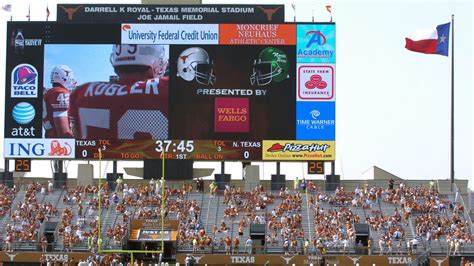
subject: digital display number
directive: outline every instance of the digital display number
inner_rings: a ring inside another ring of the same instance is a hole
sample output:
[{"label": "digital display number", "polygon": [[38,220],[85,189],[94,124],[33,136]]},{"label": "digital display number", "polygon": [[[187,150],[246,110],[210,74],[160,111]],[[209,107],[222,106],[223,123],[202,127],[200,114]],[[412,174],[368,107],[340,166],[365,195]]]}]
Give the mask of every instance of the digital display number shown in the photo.
[{"label": "digital display number", "polygon": [[171,140],[157,140],[156,143],[156,149],[155,147],[156,152],[160,153],[164,151],[166,153],[171,152],[175,153],[176,152],[186,153],[190,153],[194,151],[194,142],[191,140],[182,140],[178,142],[175,142]]},{"label": "digital display number", "polygon": [[15,172],[31,172],[31,160],[29,159],[15,159]]},{"label": "digital display number", "polygon": [[325,168],[324,161],[312,161],[308,162],[308,174],[325,174]]},{"label": "digital display number", "polygon": [[232,160],[261,160],[262,156],[262,146],[261,142],[255,141],[244,141],[240,140],[236,141],[212,140],[150,140],[76,140],[76,158],[82,158],[99,159],[98,149],[101,149],[102,160],[118,159],[127,160],[161,159],[164,154],[165,159],[192,160],[209,160],[213,161]]}]

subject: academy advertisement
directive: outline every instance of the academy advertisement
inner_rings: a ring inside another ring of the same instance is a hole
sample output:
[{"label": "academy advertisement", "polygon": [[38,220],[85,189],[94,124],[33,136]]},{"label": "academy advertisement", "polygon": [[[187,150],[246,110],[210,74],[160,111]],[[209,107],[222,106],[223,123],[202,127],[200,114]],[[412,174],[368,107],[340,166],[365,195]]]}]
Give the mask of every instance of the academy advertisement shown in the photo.
[{"label": "academy advertisement", "polygon": [[315,25],[308,24],[306,25],[297,25],[297,63],[335,63],[336,57],[336,53],[335,40],[336,36],[335,29],[335,24]]},{"label": "academy advertisement", "polygon": [[161,158],[164,150],[168,159],[221,160],[289,160],[286,150],[267,152],[262,142],[269,140],[283,140],[296,143],[300,140],[328,143],[328,153],[295,153],[304,155],[300,160],[332,158],[335,138],[335,63],[309,62],[299,63],[299,28],[325,31],[325,27],[333,24],[302,25],[292,24],[143,24],[132,23],[112,24],[67,24],[51,22],[9,22],[6,71],[5,110],[5,158],[61,158],[98,159],[97,150],[101,149],[107,158],[133,160]]}]

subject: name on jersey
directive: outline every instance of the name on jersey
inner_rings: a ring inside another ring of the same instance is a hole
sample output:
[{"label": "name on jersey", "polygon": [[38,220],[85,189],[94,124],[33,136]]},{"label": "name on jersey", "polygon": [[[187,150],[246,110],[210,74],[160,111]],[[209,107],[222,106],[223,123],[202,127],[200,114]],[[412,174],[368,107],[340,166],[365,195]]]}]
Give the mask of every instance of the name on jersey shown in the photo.
[{"label": "name on jersey", "polygon": [[121,96],[137,94],[152,94],[159,95],[159,79],[151,79],[153,80],[141,81],[136,82],[133,86],[110,83],[101,83],[103,82],[90,83],[86,90],[84,94],[85,97],[100,96]]}]

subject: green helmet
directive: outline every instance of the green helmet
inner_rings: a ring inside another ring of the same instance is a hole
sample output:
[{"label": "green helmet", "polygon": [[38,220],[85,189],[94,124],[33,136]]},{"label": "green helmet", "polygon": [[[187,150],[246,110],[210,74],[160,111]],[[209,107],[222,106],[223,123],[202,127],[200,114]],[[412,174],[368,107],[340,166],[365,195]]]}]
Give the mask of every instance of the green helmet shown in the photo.
[{"label": "green helmet", "polygon": [[252,75],[250,77],[250,81],[252,85],[256,85],[261,86],[266,85],[273,81],[280,82],[288,78],[289,77],[288,73],[289,65],[288,59],[285,53],[281,50],[277,48],[272,47],[268,47],[261,51],[258,57],[254,62],[253,71]]}]

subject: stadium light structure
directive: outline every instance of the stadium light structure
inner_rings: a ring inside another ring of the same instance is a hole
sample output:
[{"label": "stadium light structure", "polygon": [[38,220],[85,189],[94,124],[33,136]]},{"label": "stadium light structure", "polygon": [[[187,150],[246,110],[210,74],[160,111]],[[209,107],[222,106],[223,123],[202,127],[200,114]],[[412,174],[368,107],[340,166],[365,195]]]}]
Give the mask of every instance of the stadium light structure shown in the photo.
[{"label": "stadium light structure", "polygon": [[102,243],[101,232],[101,188],[101,174],[102,150],[101,148],[98,149],[99,159],[99,165],[98,196],[98,244],[98,253],[126,253],[130,254],[130,262],[133,266],[134,260],[134,253],[141,253],[162,254],[164,251],[164,202],[165,204],[164,186],[165,168],[164,170],[165,162],[165,150],[162,151],[162,166],[161,189],[161,194],[162,198],[161,203],[161,218],[162,222],[161,229],[161,250],[152,251],[134,250],[102,250],[101,247]]}]

